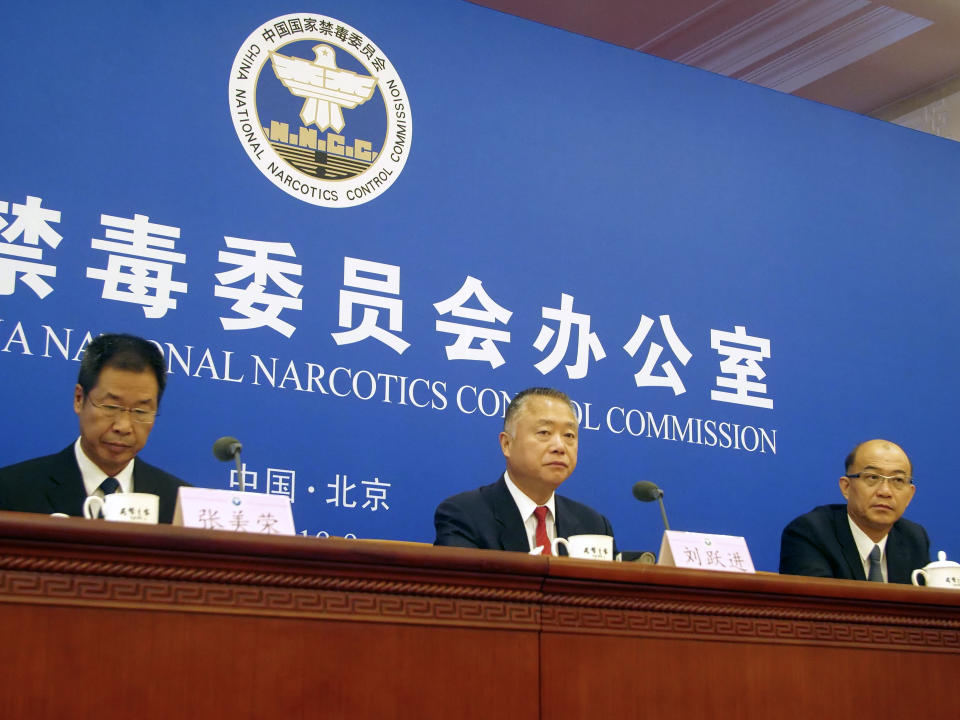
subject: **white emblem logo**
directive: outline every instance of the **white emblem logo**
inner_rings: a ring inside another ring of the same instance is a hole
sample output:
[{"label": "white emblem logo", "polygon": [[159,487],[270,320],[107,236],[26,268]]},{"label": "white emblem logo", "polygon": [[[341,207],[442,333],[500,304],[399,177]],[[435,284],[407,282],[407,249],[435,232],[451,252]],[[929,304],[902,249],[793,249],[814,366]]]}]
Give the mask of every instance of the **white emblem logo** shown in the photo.
[{"label": "white emblem logo", "polygon": [[306,98],[299,116],[306,127],[314,123],[321,132],[331,127],[338,133],[345,125],[340,107],[353,108],[371,98],[376,85],[375,78],[336,68],[335,51],[328,45],[320,44],[313,47],[316,58],[311,62],[270,52],[275,74],[294,96]]},{"label": "white emblem logo", "polygon": [[372,200],[391,186],[402,170],[410,150],[412,125],[408,99],[400,78],[382,51],[355,29],[335,19],[313,14],[292,14],[273,19],[255,30],[244,42],[235,59],[230,78],[229,95],[233,125],[250,159],[267,178],[283,191],[306,202],[327,207],[350,207]]}]

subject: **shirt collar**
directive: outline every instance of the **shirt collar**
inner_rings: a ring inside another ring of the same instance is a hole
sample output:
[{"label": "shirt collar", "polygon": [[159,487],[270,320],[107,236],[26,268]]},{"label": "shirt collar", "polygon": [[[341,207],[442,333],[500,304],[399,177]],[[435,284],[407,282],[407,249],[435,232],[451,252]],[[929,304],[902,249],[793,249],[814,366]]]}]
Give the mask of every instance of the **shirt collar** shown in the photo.
[{"label": "shirt collar", "polygon": [[[93,462],[86,454],[81,445],[81,438],[78,437],[74,445],[75,456],[80,470],[87,496],[93,494],[108,475]],[[121,492],[133,492],[133,459],[119,473],[113,476],[119,483]]]},{"label": "shirt collar", "polygon": [[[508,473],[505,469],[503,476],[508,489],[516,504],[525,523],[533,514],[538,505],[518,488],[510,478]],[[556,519],[555,504],[555,493],[552,493],[550,497],[544,506],[548,508],[551,517]]]},{"label": "shirt collar", "polygon": [[882,555],[885,551],[885,546],[889,535],[885,535],[879,542],[875,542],[870,538],[866,534],[853,520],[851,516],[847,514],[848,522],[860,557],[863,562],[867,562],[867,558],[875,545],[879,545]]}]

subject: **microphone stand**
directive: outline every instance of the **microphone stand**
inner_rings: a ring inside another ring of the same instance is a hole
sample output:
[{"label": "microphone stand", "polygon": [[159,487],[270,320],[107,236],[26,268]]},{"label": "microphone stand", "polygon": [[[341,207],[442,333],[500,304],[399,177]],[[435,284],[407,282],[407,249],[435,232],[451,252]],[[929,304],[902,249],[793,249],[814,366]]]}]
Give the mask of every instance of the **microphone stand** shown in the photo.
[{"label": "microphone stand", "polygon": [[665,530],[669,530],[670,528],[665,511],[665,507],[663,501],[663,492],[664,491],[660,490],[657,497],[663,521],[665,528]]},{"label": "microphone stand", "polygon": [[242,467],[241,456],[241,452],[239,448],[237,448],[234,454],[234,460],[235,458],[237,477],[241,493],[245,491],[245,480]]}]

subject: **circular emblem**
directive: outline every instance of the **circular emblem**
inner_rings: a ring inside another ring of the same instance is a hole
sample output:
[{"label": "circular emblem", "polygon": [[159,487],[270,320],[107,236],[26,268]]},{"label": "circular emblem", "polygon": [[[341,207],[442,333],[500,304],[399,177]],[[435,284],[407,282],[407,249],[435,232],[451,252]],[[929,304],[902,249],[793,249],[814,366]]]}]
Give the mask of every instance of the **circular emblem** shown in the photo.
[{"label": "circular emblem", "polygon": [[230,112],[234,128],[249,158],[272,183],[293,197],[323,207],[351,207],[370,201],[388,189],[401,173],[410,151],[412,124],[409,102],[403,84],[386,55],[369,38],[345,23],[322,15],[299,13],[274,18],[253,31],[241,46],[232,66],[229,87]]}]

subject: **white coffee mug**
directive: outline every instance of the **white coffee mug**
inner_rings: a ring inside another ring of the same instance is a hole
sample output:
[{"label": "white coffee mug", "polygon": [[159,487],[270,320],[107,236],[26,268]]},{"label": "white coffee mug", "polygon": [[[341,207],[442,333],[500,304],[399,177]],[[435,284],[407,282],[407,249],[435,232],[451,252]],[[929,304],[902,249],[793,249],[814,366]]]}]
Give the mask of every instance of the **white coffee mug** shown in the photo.
[{"label": "white coffee mug", "polygon": [[114,521],[134,522],[148,524],[158,524],[158,517],[159,497],[153,494],[145,493],[128,493],[116,492],[102,498],[97,495],[92,495],[86,498],[83,507],[83,513],[85,517],[90,519],[97,518],[102,511],[104,519]]},{"label": "white coffee mug", "polygon": [[567,553],[570,557],[609,561],[613,560],[613,537],[604,535],[574,535],[567,538],[555,538],[552,542],[552,550],[554,555],[558,555],[558,546],[563,545],[566,549]]},{"label": "white coffee mug", "polygon": [[939,551],[937,561],[930,563],[923,568],[912,570],[911,580],[914,585],[920,585],[917,578],[924,577],[924,586],[944,588],[960,589],[960,564],[947,560],[945,551]]}]

